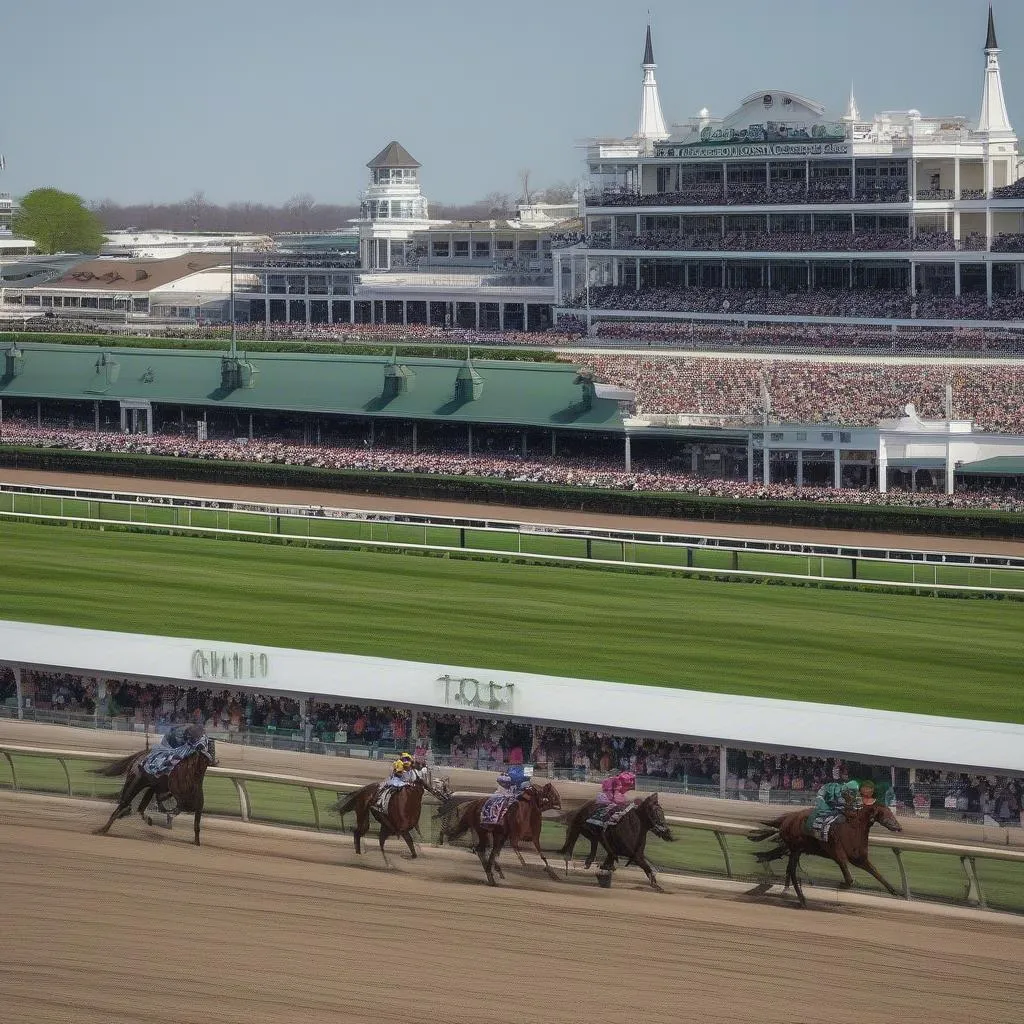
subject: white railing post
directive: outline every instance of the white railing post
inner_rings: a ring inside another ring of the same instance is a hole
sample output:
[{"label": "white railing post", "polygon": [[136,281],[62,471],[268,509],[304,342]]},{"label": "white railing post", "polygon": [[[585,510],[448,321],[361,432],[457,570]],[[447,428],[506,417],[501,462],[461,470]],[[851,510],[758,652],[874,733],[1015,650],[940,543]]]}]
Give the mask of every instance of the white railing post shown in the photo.
[{"label": "white railing post", "polygon": [[13,671],[16,687],[16,697],[18,720],[24,720],[24,699],[21,670],[21,666],[15,665]]}]

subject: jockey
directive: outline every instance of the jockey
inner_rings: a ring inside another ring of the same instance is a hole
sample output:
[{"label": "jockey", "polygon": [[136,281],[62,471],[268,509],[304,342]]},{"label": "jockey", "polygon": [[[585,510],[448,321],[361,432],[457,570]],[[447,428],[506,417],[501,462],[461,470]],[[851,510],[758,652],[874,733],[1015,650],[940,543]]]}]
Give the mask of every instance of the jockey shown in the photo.
[{"label": "jockey", "polygon": [[828,782],[818,790],[815,804],[808,821],[807,830],[823,838],[824,827],[844,814],[848,806],[852,808],[861,800],[867,803],[874,803],[874,784],[868,781],[861,783],[854,779],[844,782]]},{"label": "jockey", "polygon": [[530,787],[531,783],[522,765],[511,765],[506,771],[497,777],[498,788],[492,796],[502,797],[510,802],[516,799]]},{"label": "jockey", "polygon": [[622,771],[617,775],[606,778],[601,785],[601,790],[596,799],[597,803],[602,806],[608,805],[623,806],[626,802],[626,794],[636,789],[636,777],[632,771]]},{"label": "jockey", "polygon": [[382,788],[401,788],[411,784],[416,781],[417,775],[412,756],[406,752],[393,762],[392,773],[384,783]]}]

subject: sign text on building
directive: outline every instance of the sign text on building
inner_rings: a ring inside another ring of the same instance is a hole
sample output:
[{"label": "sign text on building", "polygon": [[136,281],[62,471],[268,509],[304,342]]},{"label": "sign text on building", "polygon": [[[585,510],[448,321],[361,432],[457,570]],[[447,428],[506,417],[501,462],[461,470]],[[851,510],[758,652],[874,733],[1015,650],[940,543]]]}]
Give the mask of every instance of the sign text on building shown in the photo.
[{"label": "sign text on building", "polygon": [[502,684],[491,681],[484,682],[471,677],[456,677],[446,674],[438,677],[438,681],[444,683],[444,701],[445,705],[495,710],[502,708],[511,708],[514,684]]},{"label": "sign text on building", "polygon": [[833,143],[751,143],[734,145],[699,145],[679,147],[672,150],[672,155],[687,158],[710,158],[761,157],[849,155],[849,145],[845,142]]},{"label": "sign text on building", "polygon": [[214,650],[195,649],[191,657],[191,674],[193,678],[202,680],[249,681],[261,681],[269,678],[269,659],[265,653],[251,652],[226,652]]}]

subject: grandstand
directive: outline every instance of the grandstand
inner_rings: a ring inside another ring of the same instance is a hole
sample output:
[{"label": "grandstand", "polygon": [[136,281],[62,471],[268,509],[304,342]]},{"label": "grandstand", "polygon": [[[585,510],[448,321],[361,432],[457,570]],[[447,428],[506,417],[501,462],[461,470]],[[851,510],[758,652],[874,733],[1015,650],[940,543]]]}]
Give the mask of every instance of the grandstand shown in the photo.
[{"label": "grandstand", "polygon": [[990,10],[984,49],[984,76],[980,118],[923,116],[917,109],[862,118],[852,92],[844,115],[832,118],[824,105],[792,92],[772,88],[751,93],[727,117],[713,117],[706,109],[680,126],[667,129],[658,97],[650,29],[643,59],[644,81],[639,129],[630,139],[596,140],[587,152],[592,187],[586,196],[585,235],[555,253],[556,317],[583,317],[589,329],[602,322],[671,322],[709,320],[730,324],[844,324],[866,326],[1024,325],[1021,266],[1024,261],[1024,179],[1018,179],[1019,146],[1003,96],[994,18]]}]

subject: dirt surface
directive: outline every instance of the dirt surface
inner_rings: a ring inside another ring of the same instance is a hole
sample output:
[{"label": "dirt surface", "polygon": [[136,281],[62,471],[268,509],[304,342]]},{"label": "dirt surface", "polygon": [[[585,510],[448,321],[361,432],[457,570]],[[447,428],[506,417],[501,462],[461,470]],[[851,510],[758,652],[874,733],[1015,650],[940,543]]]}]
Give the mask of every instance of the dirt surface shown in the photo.
[{"label": "dirt surface", "polygon": [[262,503],[298,504],[524,522],[750,539],[794,541],[798,542],[1024,556],[1024,542],[851,531],[602,514],[441,501],[352,493],[274,488],[90,474],[61,473],[0,467],[0,482],[151,494],[221,498]]},{"label": "dirt surface", "polygon": [[[217,754],[222,767],[281,774],[332,782],[359,784],[380,780],[388,771],[387,762],[275,750],[220,742],[217,746]],[[120,733],[0,719],[0,743],[52,749],[108,752],[115,756],[144,748],[145,736],[138,733]],[[784,811],[787,806],[668,793],[660,793],[659,799],[668,814],[723,821],[756,822]],[[979,846],[1024,847],[1024,829],[1009,829],[956,822],[904,819],[907,838],[966,843]],[[494,791],[494,773],[482,771],[444,768],[438,771],[450,778],[456,790],[489,793]],[[598,784],[555,780],[564,808],[594,798]]]},{"label": "dirt surface", "polygon": [[393,857],[390,870],[371,853],[357,861],[349,840],[210,820],[201,849],[190,845],[186,828],[169,832],[125,821],[115,837],[92,836],[101,804],[0,793],[0,1005],[5,1024],[139,1024],[277,1024],[376,1023],[384,1019],[552,1024],[636,1020],[656,1024],[693,1020],[753,1024],[826,1020],[839,1024],[935,1024],[940,1021],[1010,1024],[1020,1020],[1019,966],[1024,958],[1024,927],[993,914],[894,911],[875,904],[828,904],[801,913],[778,898],[754,902],[730,890],[696,889],[677,882],[665,895],[645,890],[633,872],[619,872],[613,891],[601,891],[583,871],[553,882],[535,868],[507,867],[505,885],[490,890],[470,853],[427,849],[417,862]]}]

